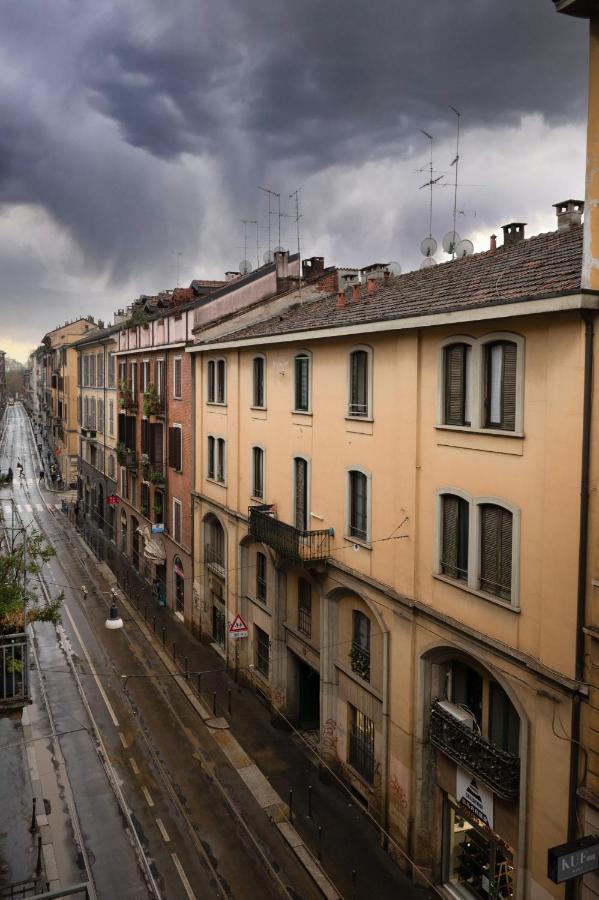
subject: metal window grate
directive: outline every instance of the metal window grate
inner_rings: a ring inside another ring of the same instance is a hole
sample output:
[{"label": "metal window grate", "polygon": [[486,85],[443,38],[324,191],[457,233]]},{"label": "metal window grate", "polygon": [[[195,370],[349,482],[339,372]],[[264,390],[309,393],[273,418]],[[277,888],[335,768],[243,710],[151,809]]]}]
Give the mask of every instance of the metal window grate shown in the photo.
[{"label": "metal window grate", "polygon": [[367,717],[356,708],[350,705],[351,717],[349,741],[349,764],[371,784],[374,779],[374,722]]}]

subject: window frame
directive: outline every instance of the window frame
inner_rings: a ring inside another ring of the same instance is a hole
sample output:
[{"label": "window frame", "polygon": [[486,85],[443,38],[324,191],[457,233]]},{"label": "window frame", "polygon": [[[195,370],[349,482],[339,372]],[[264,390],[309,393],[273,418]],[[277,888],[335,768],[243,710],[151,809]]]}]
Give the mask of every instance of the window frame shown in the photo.
[{"label": "window frame", "polygon": [[225,357],[221,356],[212,357],[207,360],[207,385],[206,400],[207,404],[223,407],[227,405],[227,361]]},{"label": "window frame", "polygon": [[[346,419],[362,421],[372,421],[373,417],[373,349],[367,345],[356,345],[349,350],[347,358],[347,398]],[[364,414],[352,412],[352,357],[357,353],[365,354],[366,364],[366,409]]]},{"label": "window frame", "polygon": [[[310,530],[311,508],[311,459],[302,454],[294,454],[292,458],[292,501],[291,516],[290,520],[295,528],[306,531]],[[296,515],[297,505],[297,460],[304,462],[306,467],[305,483],[306,499],[306,525],[305,529],[299,529],[297,525]]]},{"label": "window frame", "polygon": [[[261,445],[253,445],[251,449],[251,489],[250,494],[252,499],[263,501],[266,495],[265,488],[265,448]],[[261,479],[261,488],[260,492],[256,491],[256,454],[258,451],[261,455]]]},{"label": "window frame", "polygon": [[[182,378],[183,374],[182,365],[182,356],[176,356],[173,360],[173,398],[180,400],[182,399]],[[179,391],[177,393],[177,368],[178,370]]]},{"label": "window frame", "polygon": [[[255,653],[254,658],[256,671],[264,678],[270,681],[270,651],[271,639],[269,634],[254,623],[255,649]],[[265,669],[261,667],[260,662],[265,660],[264,651],[264,642],[263,637],[266,638],[267,647],[266,664]]]},{"label": "window frame", "polygon": [[[345,484],[345,533],[344,538],[352,543],[363,546],[368,549],[371,549],[372,507],[372,475],[370,471],[358,466],[351,466],[346,469]],[[358,535],[352,534],[352,500],[351,477],[352,473],[360,474],[366,478],[366,516],[367,522],[366,537],[362,537]]]},{"label": "window frame", "polygon": [[[171,510],[172,516],[172,523],[171,536],[174,541],[179,544],[182,544],[183,522],[183,506],[182,502],[179,498],[173,497],[172,500],[172,506]],[[179,513],[179,533],[177,537],[176,526],[177,519],[175,511],[178,507]]]},{"label": "window frame", "polygon": [[[376,727],[374,721],[367,716],[357,707],[348,702],[348,718],[347,763],[369,786],[373,786],[376,767],[375,755],[376,745]],[[360,753],[355,752],[359,744],[362,749]],[[366,764],[367,760],[369,764],[367,768]],[[361,735],[359,740],[357,734]],[[361,756],[363,762],[359,761]],[[365,736],[369,739],[364,740]]]},{"label": "window frame", "polygon": [[[263,354],[255,354],[252,358],[252,383],[251,408],[263,410],[267,408],[266,399],[266,356]],[[256,362],[262,362],[261,383],[261,392],[262,402],[260,403],[256,402],[257,398],[256,383]]]},{"label": "window frame", "polygon": [[[312,415],[312,391],[313,369],[313,362],[312,353],[307,350],[299,350],[294,354],[293,361],[293,402],[292,413],[300,415]],[[307,404],[305,409],[297,405],[298,395],[298,379],[297,364],[299,359],[307,359]]]},{"label": "window frame", "polygon": [[266,554],[260,550],[257,550],[255,560],[256,569],[255,586],[255,597],[260,603],[267,604],[268,600],[268,589],[267,572],[268,570]]},{"label": "window frame", "polygon": [[297,630],[307,638],[312,638],[312,610],[313,606],[312,589],[312,583],[306,578],[302,576],[298,576],[297,581]]}]

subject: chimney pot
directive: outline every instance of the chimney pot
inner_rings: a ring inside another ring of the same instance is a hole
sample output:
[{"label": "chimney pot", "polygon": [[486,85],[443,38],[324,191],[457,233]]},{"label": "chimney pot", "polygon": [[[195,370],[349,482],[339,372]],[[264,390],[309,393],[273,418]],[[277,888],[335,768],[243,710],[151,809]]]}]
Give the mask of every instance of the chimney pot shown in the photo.
[{"label": "chimney pot", "polygon": [[384,272],[383,276],[383,280],[385,284],[389,282],[390,275],[390,271],[387,269],[385,269]]},{"label": "chimney pot", "polygon": [[513,222],[502,226],[504,238],[504,246],[512,245],[524,239],[524,230],[526,223],[517,222]]},{"label": "chimney pot", "polygon": [[584,201],[571,199],[553,205],[556,211],[557,217],[558,230],[565,230],[574,225],[581,225],[582,221],[582,216],[584,209]]},{"label": "chimney pot", "polygon": [[497,248],[497,238],[495,234],[490,235],[490,251],[495,252]]},{"label": "chimney pot", "polygon": [[352,301],[360,301],[361,297],[361,287],[359,283],[357,283],[352,285]]},{"label": "chimney pot", "polygon": [[368,293],[374,293],[376,290],[376,281],[375,279],[370,277],[367,281],[367,289]]},{"label": "chimney pot", "polygon": [[346,306],[346,298],[345,291],[339,290],[337,295],[337,299],[336,308],[342,308]]}]

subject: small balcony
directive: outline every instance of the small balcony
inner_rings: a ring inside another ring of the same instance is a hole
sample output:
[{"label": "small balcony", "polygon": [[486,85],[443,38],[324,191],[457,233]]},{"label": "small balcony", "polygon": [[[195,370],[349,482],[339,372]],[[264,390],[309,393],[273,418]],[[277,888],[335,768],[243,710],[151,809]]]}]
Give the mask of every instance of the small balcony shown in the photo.
[{"label": "small balcony", "polygon": [[117,450],[117,458],[118,464],[128,469],[137,469],[137,459],[135,451],[124,447],[119,447]]},{"label": "small balcony", "polygon": [[516,801],[519,791],[520,758],[494,745],[480,734],[463,724],[441,707],[438,701],[434,701],[431,708],[430,731],[430,739],[432,744],[492,789],[494,793],[508,801]]},{"label": "small balcony", "polygon": [[165,390],[158,391],[155,385],[149,385],[143,396],[143,410],[144,416],[148,417],[152,416],[162,418],[165,416]]},{"label": "small balcony", "polygon": [[122,382],[119,386],[118,404],[120,409],[123,409],[129,411],[137,411],[137,396],[132,391],[128,383]]},{"label": "small balcony", "polygon": [[330,556],[330,540],[332,533],[331,529],[304,531],[276,519],[272,514],[272,507],[265,505],[249,508],[248,514],[249,522],[249,533],[257,540],[269,546],[286,558],[305,565],[327,560]]},{"label": "small balcony", "polygon": [[157,486],[161,486],[165,484],[166,476],[164,463],[160,461],[157,462],[153,461],[151,457],[143,453],[141,461],[143,469],[142,471],[144,480],[145,480]]},{"label": "small balcony", "polygon": [[205,545],[204,552],[204,558],[205,564],[217,574],[223,577],[225,576],[225,566],[223,552],[209,545]]}]

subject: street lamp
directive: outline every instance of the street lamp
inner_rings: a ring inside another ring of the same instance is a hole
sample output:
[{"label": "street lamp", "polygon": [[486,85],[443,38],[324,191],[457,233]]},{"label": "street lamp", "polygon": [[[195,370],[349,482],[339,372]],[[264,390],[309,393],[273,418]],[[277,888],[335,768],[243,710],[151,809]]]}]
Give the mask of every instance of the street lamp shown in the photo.
[{"label": "street lamp", "polygon": [[115,630],[123,628],[123,620],[119,615],[116,603],[117,597],[116,591],[112,588],[111,593],[111,604],[108,617],[105,622],[105,627],[110,630]]}]

